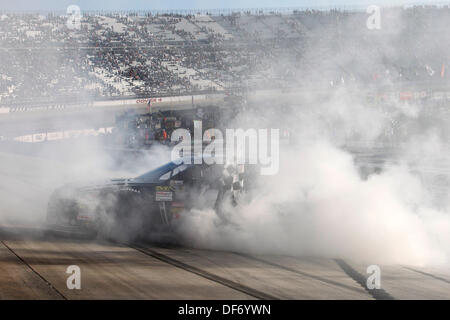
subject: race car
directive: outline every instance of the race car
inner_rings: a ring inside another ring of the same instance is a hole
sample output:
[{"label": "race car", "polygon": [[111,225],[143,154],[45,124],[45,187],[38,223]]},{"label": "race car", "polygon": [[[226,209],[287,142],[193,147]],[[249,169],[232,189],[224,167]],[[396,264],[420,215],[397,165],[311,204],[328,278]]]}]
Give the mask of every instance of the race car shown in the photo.
[{"label": "race car", "polygon": [[137,238],[159,233],[169,232],[181,217],[193,208],[213,208],[222,222],[226,222],[227,218],[223,208],[230,205],[236,205],[240,195],[244,189],[244,182],[245,170],[244,166],[222,165],[215,164],[209,165],[204,162],[200,164],[194,164],[194,159],[182,158],[170,162],[137,177],[126,179],[114,179],[98,184],[83,185],[69,184],[57,189],[50,198],[47,213],[47,222],[52,229],[78,233],[89,236],[99,236],[113,237],[125,235],[129,238]]}]

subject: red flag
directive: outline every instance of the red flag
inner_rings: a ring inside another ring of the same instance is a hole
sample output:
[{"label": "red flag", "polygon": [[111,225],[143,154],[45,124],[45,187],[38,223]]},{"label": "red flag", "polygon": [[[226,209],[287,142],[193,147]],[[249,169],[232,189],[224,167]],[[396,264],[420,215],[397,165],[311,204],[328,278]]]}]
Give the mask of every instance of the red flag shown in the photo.
[{"label": "red flag", "polygon": [[445,64],[442,64],[441,73],[441,78],[443,78],[445,74]]}]

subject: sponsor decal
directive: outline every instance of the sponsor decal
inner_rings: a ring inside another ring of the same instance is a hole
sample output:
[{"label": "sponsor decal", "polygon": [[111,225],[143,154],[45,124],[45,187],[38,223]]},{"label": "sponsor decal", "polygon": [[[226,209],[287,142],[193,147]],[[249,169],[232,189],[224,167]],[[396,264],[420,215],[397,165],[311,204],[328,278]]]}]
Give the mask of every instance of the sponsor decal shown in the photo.
[{"label": "sponsor decal", "polygon": [[171,180],[170,183],[171,190],[175,191],[179,191],[183,190],[183,186],[184,182],[181,180]]},{"label": "sponsor decal", "polygon": [[162,102],[162,98],[150,98],[146,99],[137,99],[136,102],[138,104],[147,104],[157,102]]},{"label": "sponsor decal", "polygon": [[161,191],[157,191],[155,195],[155,200],[158,201],[172,201],[173,197],[173,192]]},{"label": "sponsor decal", "polygon": [[156,191],[171,191],[171,188],[168,186],[156,186]]},{"label": "sponsor decal", "polygon": [[181,215],[184,210],[184,203],[180,202],[172,202],[170,211],[174,219],[178,219],[181,218]]}]

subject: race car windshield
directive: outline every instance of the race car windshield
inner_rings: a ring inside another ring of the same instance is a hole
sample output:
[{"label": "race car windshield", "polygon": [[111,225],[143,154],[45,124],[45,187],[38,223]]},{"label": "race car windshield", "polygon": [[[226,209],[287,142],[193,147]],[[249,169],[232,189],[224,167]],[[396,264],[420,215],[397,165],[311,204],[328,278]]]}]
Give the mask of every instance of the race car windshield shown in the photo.
[{"label": "race car windshield", "polygon": [[159,180],[168,180],[171,176],[172,169],[173,171],[174,169],[172,177],[179,173],[187,169],[189,165],[184,164],[183,162],[179,163],[170,162],[154,170],[148,172],[131,180],[138,182],[155,182]]}]

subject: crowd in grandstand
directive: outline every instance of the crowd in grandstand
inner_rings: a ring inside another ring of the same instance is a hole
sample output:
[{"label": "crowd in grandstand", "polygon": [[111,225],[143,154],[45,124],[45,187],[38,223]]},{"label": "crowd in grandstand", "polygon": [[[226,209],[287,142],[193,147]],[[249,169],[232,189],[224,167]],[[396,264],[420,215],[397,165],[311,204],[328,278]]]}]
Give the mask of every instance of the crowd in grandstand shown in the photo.
[{"label": "crowd in grandstand", "polygon": [[0,15],[0,103],[14,103],[20,101],[63,100],[86,98],[110,98],[128,96],[150,96],[219,91],[238,86],[269,88],[316,83],[334,87],[354,83],[372,84],[377,83],[395,83],[407,81],[445,81],[449,78],[447,70],[450,47],[445,27],[450,15],[450,8],[417,7],[407,9],[397,8],[383,9],[381,30],[369,30],[366,26],[367,13],[363,12],[350,12],[337,10],[323,11],[306,10],[289,13],[252,14],[244,12],[225,15],[133,14],[83,14],[79,26],[71,29],[67,24],[67,16],[56,14],[34,14],[6,13]]}]

